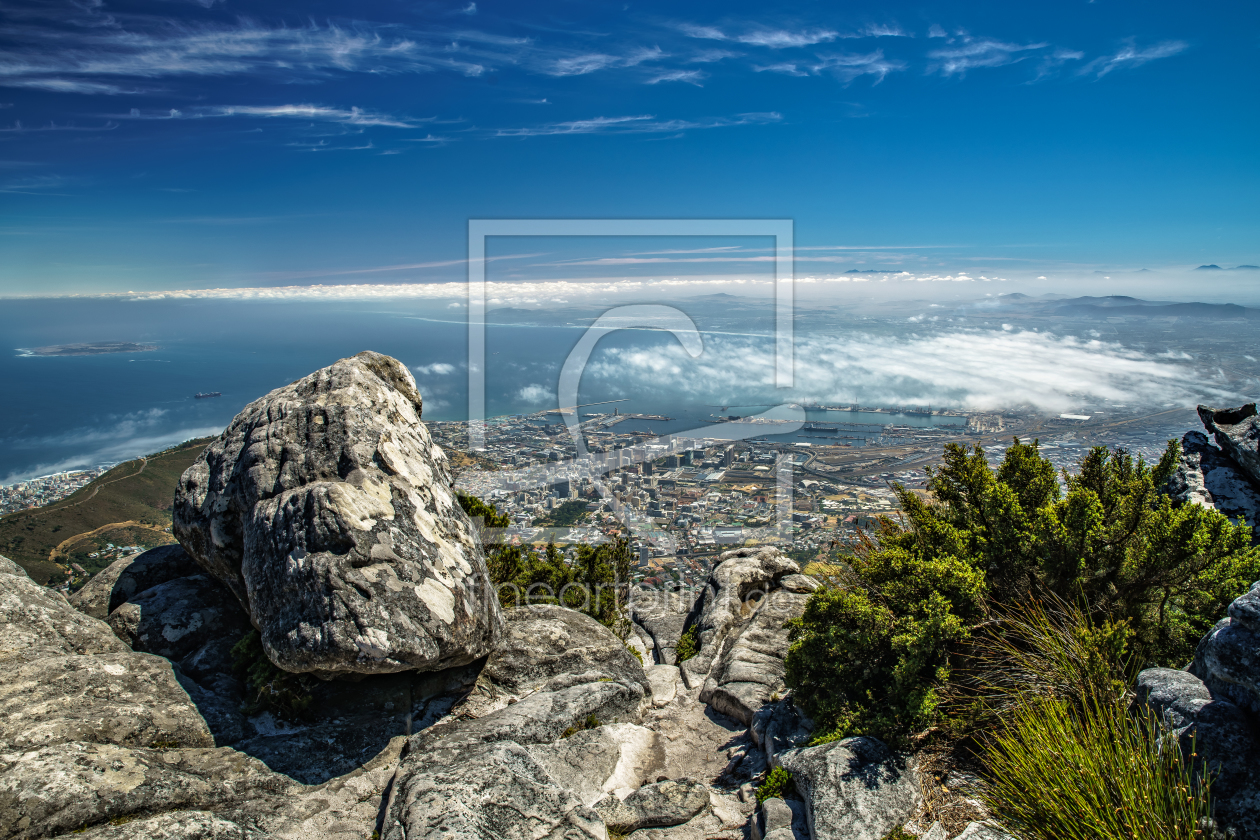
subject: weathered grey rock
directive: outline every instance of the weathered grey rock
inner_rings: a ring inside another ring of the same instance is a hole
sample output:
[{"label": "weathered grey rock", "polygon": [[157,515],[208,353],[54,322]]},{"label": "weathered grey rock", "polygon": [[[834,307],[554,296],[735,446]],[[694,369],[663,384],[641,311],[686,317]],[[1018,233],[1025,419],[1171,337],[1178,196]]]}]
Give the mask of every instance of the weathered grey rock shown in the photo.
[{"label": "weathered grey rock", "polygon": [[221,811],[270,794],[281,794],[291,783],[284,777],[273,773],[258,761],[226,748],[172,750],[132,749],[106,744],[64,743],[37,749],[0,755],[0,838],[34,838],[65,833],[129,815],[185,810]]},{"label": "weathered grey rock", "polygon": [[1255,715],[1260,715],[1260,582],[1231,604],[1227,615],[1199,642],[1190,671],[1202,680],[1215,698],[1227,699]]},{"label": "weathered grey rock", "polygon": [[416,840],[427,837],[476,838],[483,840],[516,840],[526,838],[551,838],[569,840],[585,838],[605,839],[606,831],[598,816],[552,778],[525,748],[508,740],[485,744],[468,744],[452,748],[436,748],[423,753],[412,751],[400,765],[387,807],[383,836],[387,840]]},{"label": "weathered grey rock", "polygon": [[954,840],[1016,840],[1012,836],[1005,832],[1000,826],[990,823],[970,822],[962,832]]},{"label": "weathered grey rock", "polygon": [[785,693],[785,658],[790,646],[789,631],[785,626],[786,622],[801,615],[810,595],[777,588],[764,597],[749,620],[736,631],[713,666],[700,694],[700,699],[719,711],[746,724],[751,724],[754,714],[772,699]]},{"label": "weathered grey rock", "polygon": [[595,803],[594,809],[608,828],[621,833],[627,833],[643,828],[680,825],[692,819],[707,807],[710,801],[709,788],[703,783],[687,779],[666,781],[643,786],[623,799],[613,796],[608,796]]},{"label": "weathered grey rock", "polygon": [[676,665],[676,647],[695,598],[692,591],[671,591],[637,589],[632,589],[630,607],[634,623],[643,628],[652,640],[654,657],[657,664]]},{"label": "weathered grey rock", "polygon": [[809,741],[814,728],[813,723],[789,697],[776,702],[763,705],[753,716],[748,729],[756,745],[761,748],[767,762],[773,764],[775,756],[785,750],[802,746]]},{"label": "weathered grey rock", "polygon": [[266,840],[266,835],[220,818],[207,811],[182,811],[141,818],[118,825],[104,825],[81,832],[74,832],[60,837],[77,840]]},{"label": "weathered grey rock", "polygon": [[551,744],[528,746],[528,750],[552,777],[575,794],[585,805],[590,806],[608,794],[626,795],[643,784],[657,778],[665,767],[665,753],[661,735],[634,724],[613,724],[579,732]]},{"label": "weathered grey rock", "polygon": [[677,695],[680,681],[680,672],[676,665],[651,665],[646,672],[651,689],[653,705],[659,708],[671,703]]},{"label": "weathered grey rock", "polygon": [[7,574],[27,577],[25,570],[20,567],[17,563],[0,554],[0,574]]},{"label": "weathered grey rock", "polygon": [[176,680],[169,662],[158,657],[128,652],[92,656],[74,655],[49,657],[7,669],[0,686],[0,744],[7,750],[28,750],[74,741],[142,747],[209,747],[214,744],[206,724]]},{"label": "weathered grey rock", "polygon": [[412,750],[422,751],[440,743],[465,743],[513,740],[522,744],[554,743],[568,731],[612,723],[637,723],[648,701],[642,686],[609,681],[596,681],[554,691],[539,691],[482,717],[470,720],[450,720],[440,723],[412,737]]},{"label": "weathered grey rock", "polygon": [[815,840],[880,840],[891,830],[904,824],[923,802],[917,771],[904,757],[894,754],[879,739],[863,736],[833,742],[815,747],[789,750],[777,755],[777,763],[792,773],[795,784],[808,806],[810,835]]},{"label": "weathered grey rock", "polygon": [[1198,414],[1205,427],[1213,436],[1220,447],[1253,481],[1260,482],[1260,420],[1257,416],[1256,403],[1250,403],[1237,408],[1227,409],[1215,409],[1202,405],[1198,406]]},{"label": "weathered grey rock", "polygon": [[74,609],[61,594],[39,585],[24,574],[1,574],[0,579],[0,625],[5,628],[0,637],[0,663],[12,667],[18,663],[31,662],[47,657],[75,654],[126,653],[130,650],[117,638],[106,624]]},{"label": "weathered grey rock", "polygon": [[481,676],[502,689],[519,695],[538,690],[552,690],[600,680],[610,680],[638,685],[649,691],[643,666],[612,632],[589,616],[571,609],[548,605],[529,605],[507,611],[502,640],[487,661]]},{"label": "weathered grey rock", "polygon": [[410,372],[398,360],[367,351],[309,375],[248,405],[180,480],[173,510],[175,536],[199,564],[229,587],[248,611],[270,659],[282,669],[322,675],[386,673],[410,669],[433,670],[466,664],[490,652],[501,628],[500,608],[469,521],[452,494],[446,458],[421,422],[421,399]]},{"label": "weathered grey rock", "polygon": [[822,584],[816,579],[808,575],[800,574],[786,575],[778,581],[778,586],[786,591],[799,594],[809,594],[820,588]]},{"label": "weathered grey rock", "polygon": [[[229,649],[249,628],[248,618],[230,592],[205,573],[169,580],[132,596],[109,615],[108,622],[114,633],[134,650],[155,654],[177,662],[198,653],[208,642],[215,651],[225,646]],[[214,664],[216,668],[230,667],[221,651]]]},{"label": "weathered grey rock", "polygon": [[786,829],[790,837],[794,813],[785,800],[777,797],[766,798],[760,805],[758,813],[754,817],[750,825],[750,832],[753,840],[762,840],[777,831]]},{"label": "weathered grey rock", "polygon": [[688,618],[688,626],[696,626],[699,650],[696,656],[680,664],[684,680],[691,687],[702,685],[714,663],[722,652],[728,632],[747,618],[783,576],[800,573],[799,565],[785,556],[776,548],[767,546],[738,549],[723,553]]},{"label": "weathered grey rock", "polygon": [[1212,776],[1213,815],[1219,823],[1240,832],[1242,837],[1260,836],[1260,772],[1251,757],[1260,752],[1255,719],[1237,705],[1217,696],[1201,681],[1190,673],[1168,669],[1148,669],[1138,675],[1136,699],[1156,713],[1178,741],[1184,754],[1195,756],[1195,765]]},{"label": "weathered grey rock", "polygon": [[[949,840],[949,835],[943,824],[938,821],[932,823],[928,830],[921,836],[921,840]],[[973,823],[975,826],[980,824]]]},{"label": "weathered grey rock", "polygon": [[172,544],[151,549],[140,554],[119,559],[93,577],[77,592],[68,599],[73,606],[92,617],[104,620],[116,609],[134,595],[171,580],[201,573],[202,569],[196,563],[178,544]]},{"label": "weathered grey rock", "polygon": [[1191,503],[1216,509],[1232,519],[1252,524],[1260,520],[1260,488],[1226,455],[1210,443],[1207,437],[1199,432],[1191,431],[1182,436],[1180,461],[1177,469],[1168,481],[1167,490],[1176,503]]}]

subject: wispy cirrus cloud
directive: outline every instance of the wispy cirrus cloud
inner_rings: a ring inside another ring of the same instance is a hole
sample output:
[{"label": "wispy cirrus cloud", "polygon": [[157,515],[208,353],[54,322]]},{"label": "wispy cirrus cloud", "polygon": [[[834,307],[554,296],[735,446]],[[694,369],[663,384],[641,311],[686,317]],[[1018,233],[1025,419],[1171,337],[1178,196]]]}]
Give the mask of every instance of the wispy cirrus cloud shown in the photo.
[{"label": "wispy cirrus cloud", "polygon": [[1079,71],[1081,75],[1093,75],[1097,78],[1101,78],[1114,70],[1138,67],[1151,61],[1176,55],[1190,48],[1186,42],[1178,40],[1164,41],[1145,48],[1138,48],[1131,38],[1126,45],[1112,55],[1099,57],[1086,64]]},{"label": "wispy cirrus cloud", "polygon": [[847,84],[864,75],[872,75],[876,85],[890,73],[906,69],[906,63],[899,60],[886,59],[881,49],[868,54],[853,54],[843,53],[818,56],[814,59],[752,66],[756,72],[772,72],[792,76],[808,76],[829,73]]},{"label": "wispy cirrus cloud", "polygon": [[729,33],[718,27],[702,25],[682,24],[677,28],[685,35],[691,38],[734,42],[777,49],[809,46],[834,40],[841,35],[836,31],[821,27],[797,29],[796,30],[756,26],[739,33]]},{"label": "wispy cirrus cloud", "polygon": [[707,120],[659,119],[652,115],[644,115],[613,117],[603,117],[554,123],[540,126],[498,129],[494,135],[500,137],[523,137],[590,134],[645,134],[672,133],[695,129],[706,129],[775,123],[782,120],[782,115],[776,112],[738,114],[733,117],[712,118]]},{"label": "wispy cirrus cloud", "polygon": [[709,75],[703,71],[697,70],[672,70],[662,72],[647,79],[645,84],[657,84],[663,82],[682,82],[700,86],[702,81]]},{"label": "wispy cirrus cloud", "polygon": [[972,69],[998,67],[1024,60],[1032,52],[1046,48],[1048,43],[1018,44],[987,38],[973,40],[968,36],[961,45],[929,51],[928,56],[931,61],[928,68],[928,73],[939,73],[944,76],[961,75]]},{"label": "wispy cirrus cloud", "polygon": [[543,72],[553,76],[568,76],[583,75],[608,69],[634,67],[649,61],[654,61],[665,57],[665,53],[658,47],[637,49],[621,55],[601,53],[590,53],[556,58],[541,64]]}]

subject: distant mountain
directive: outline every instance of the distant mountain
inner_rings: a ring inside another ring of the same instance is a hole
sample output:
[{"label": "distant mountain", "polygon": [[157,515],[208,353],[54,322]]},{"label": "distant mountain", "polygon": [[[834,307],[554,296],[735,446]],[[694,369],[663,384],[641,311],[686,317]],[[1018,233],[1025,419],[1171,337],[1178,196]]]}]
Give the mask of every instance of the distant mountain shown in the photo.
[{"label": "distant mountain", "polygon": [[1205,270],[1222,270],[1220,266],[1215,264],[1209,264],[1207,265],[1201,265],[1194,270],[1200,271]]},{"label": "distant mountain", "polygon": [[896,273],[900,271],[899,269],[873,269],[863,270],[851,269],[843,273],[847,274],[874,273]]},{"label": "distant mountain", "polygon": [[1250,308],[1235,304],[1219,304],[1195,302],[1150,301],[1124,295],[1102,296],[1085,296],[1055,300],[1039,299],[1017,294],[1000,295],[1000,302],[1033,314],[1065,317],[1102,319],[1121,316],[1154,317],[1182,317],[1218,320],[1232,320],[1237,319],[1260,320],[1260,308]]},{"label": "distant mountain", "polygon": [[1245,264],[1236,266],[1233,270],[1260,270],[1260,266]]}]

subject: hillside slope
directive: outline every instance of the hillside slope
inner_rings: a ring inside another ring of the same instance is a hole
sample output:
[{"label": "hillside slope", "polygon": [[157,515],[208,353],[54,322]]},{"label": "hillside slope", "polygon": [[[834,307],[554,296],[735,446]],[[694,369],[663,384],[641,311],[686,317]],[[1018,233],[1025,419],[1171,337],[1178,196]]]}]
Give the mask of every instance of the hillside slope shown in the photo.
[{"label": "hillside slope", "polygon": [[109,564],[117,556],[107,545],[151,547],[172,542],[170,510],[177,481],[212,439],[206,437],[139,459],[122,463],[63,500],[41,508],[16,512],[0,517],[0,553],[20,564],[34,580],[44,584],[65,582],[69,563],[77,563],[92,574]]}]

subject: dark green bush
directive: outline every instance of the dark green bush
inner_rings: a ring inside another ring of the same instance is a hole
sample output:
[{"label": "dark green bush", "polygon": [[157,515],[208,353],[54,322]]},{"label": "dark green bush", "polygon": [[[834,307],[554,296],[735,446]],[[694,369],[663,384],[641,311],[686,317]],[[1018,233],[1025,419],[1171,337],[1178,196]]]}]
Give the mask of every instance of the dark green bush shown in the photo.
[{"label": "dark green bush", "polygon": [[[629,574],[633,559],[628,540],[619,539],[594,546],[582,545],[577,547],[573,561],[567,562],[552,542],[541,553],[528,546],[489,543],[485,545],[487,563],[492,583],[496,586],[501,605],[508,608],[527,603],[560,605],[586,613],[614,631],[623,641],[629,630],[628,608]],[[510,524],[507,516],[498,513],[495,507],[474,496],[459,493],[458,498],[465,511],[485,528],[504,528]]]},{"label": "dark green bush", "polygon": [[675,654],[676,662],[680,663],[685,660],[693,658],[699,651],[698,634],[698,627],[694,625],[685,630],[681,635],[675,649]]},{"label": "dark green bush", "polygon": [[792,623],[792,646],[787,659],[787,682],[826,738],[868,733],[895,743],[939,721],[940,689],[950,681],[952,660],[996,606],[1045,596],[1080,605],[1094,624],[1122,623],[1131,634],[1131,655],[1141,664],[1183,665],[1199,639],[1260,573],[1260,555],[1251,546],[1251,529],[1199,505],[1174,506],[1161,489],[1175,468],[1180,450],[1175,440],[1153,468],[1123,450],[1091,449],[1076,474],[1059,475],[1037,447],[1015,441],[997,470],[990,468],[982,450],[947,444],[942,466],[929,472],[932,502],[895,485],[903,515],[899,523],[884,518],[874,539],[867,539],[847,561],[849,568],[812,596],[801,618]]},{"label": "dark green bush", "polygon": [[761,803],[770,798],[793,798],[798,795],[792,773],[781,767],[773,767],[756,790],[756,801]]}]

